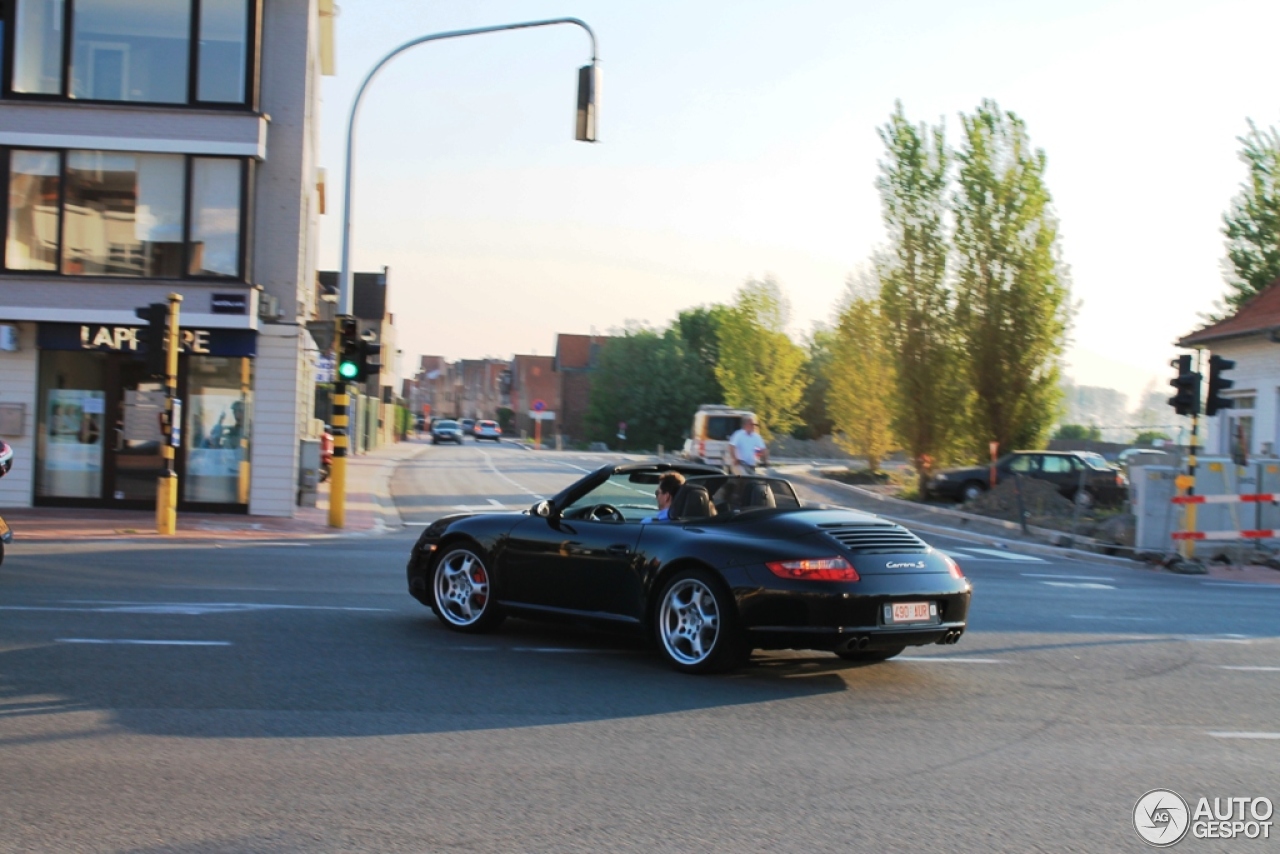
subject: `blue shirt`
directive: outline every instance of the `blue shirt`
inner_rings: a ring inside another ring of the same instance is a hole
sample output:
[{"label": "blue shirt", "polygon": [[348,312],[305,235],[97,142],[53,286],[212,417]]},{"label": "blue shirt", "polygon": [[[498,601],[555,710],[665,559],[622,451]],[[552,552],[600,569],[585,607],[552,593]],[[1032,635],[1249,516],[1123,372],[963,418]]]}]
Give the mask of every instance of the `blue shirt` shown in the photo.
[{"label": "blue shirt", "polygon": [[647,517],[642,519],[642,523],[650,523],[658,521],[670,521],[669,514],[669,507],[661,510],[654,516]]}]

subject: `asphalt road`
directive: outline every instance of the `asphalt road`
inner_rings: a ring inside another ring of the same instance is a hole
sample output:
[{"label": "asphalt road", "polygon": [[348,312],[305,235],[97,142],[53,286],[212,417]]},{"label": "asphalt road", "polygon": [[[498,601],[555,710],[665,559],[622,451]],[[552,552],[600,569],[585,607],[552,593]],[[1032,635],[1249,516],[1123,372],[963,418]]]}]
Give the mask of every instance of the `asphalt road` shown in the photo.
[{"label": "asphalt road", "polygon": [[[182,548],[135,544],[15,545],[0,571],[0,851],[73,852],[795,851],[1121,852],[1147,850],[1133,827],[1133,804],[1147,790],[1166,786],[1188,799],[1266,796],[1280,803],[1280,638],[1280,587],[1241,586],[1137,569],[1024,555],[951,538],[925,537],[957,558],[976,586],[970,629],[958,646],[920,648],[888,663],[859,667],[822,653],[768,653],[737,675],[706,678],[677,675],[642,645],[618,638],[512,620],[493,636],[451,634],[404,592],[404,563],[417,526],[456,507],[523,509],[603,461],[596,455],[532,454],[511,446],[430,447],[399,470],[393,486],[409,530],[396,536]],[[1269,841],[1184,839],[1177,850],[1245,852],[1275,850]]]}]

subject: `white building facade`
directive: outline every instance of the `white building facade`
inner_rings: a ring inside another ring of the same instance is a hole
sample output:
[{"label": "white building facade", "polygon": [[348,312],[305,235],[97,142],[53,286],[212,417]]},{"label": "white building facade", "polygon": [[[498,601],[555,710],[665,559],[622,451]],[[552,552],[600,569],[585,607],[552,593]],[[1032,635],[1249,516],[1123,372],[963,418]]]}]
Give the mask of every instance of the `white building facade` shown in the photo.
[{"label": "white building facade", "polygon": [[0,484],[0,506],[154,507],[156,477],[163,468],[159,447],[163,385],[145,371],[137,308],[182,295],[178,398],[182,401],[179,507],[289,517],[296,507],[299,439],[309,430],[314,394],[314,348],[304,327],[315,307],[315,251],[321,198],[317,180],[319,77],[332,69],[332,0],[7,0],[0,8],[0,179],[7,204],[0,226],[0,433],[16,450],[15,468]]}]

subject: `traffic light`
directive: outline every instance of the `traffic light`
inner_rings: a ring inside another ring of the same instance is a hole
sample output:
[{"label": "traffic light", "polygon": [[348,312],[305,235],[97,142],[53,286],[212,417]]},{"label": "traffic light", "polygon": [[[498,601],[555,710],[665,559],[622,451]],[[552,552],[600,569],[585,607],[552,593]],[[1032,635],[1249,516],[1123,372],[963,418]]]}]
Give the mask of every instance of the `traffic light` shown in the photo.
[{"label": "traffic light", "polygon": [[382,345],[372,340],[375,334],[371,332],[366,333],[369,337],[359,342],[359,355],[357,381],[363,381],[369,377],[379,375],[382,366],[380,356]]},{"label": "traffic light", "polygon": [[342,317],[339,322],[339,333],[337,343],[337,381],[343,383],[358,381],[360,372],[361,344],[358,333],[358,321],[353,317]]},{"label": "traffic light", "polygon": [[1205,416],[1214,416],[1219,410],[1234,408],[1235,403],[1232,399],[1223,397],[1222,392],[1235,386],[1233,381],[1222,377],[1223,373],[1235,367],[1236,362],[1213,354],[1209,361],[1209,377],[1205,412]]},{"label": "traffic light", "polygon": [[1176,390],[1176,395],[1168,399],[1168,403],[1173,406],[1178,415],[1198,415],[1200,411],[1200,388],[1202,376],[1197,372],[1192,371],[1192,357],[1188,355],[1182,355],[1169,363],[1179,371],[1177,377],[1169,382]]},{"label": "traffic light", "polygon": [[167,376],[168,313],[170,308],[167,303],[152,303],[147,306],[134,309],[136,316],[148,324],[140,331],[139,338],[143,348],[146,371],[151,376]]}]

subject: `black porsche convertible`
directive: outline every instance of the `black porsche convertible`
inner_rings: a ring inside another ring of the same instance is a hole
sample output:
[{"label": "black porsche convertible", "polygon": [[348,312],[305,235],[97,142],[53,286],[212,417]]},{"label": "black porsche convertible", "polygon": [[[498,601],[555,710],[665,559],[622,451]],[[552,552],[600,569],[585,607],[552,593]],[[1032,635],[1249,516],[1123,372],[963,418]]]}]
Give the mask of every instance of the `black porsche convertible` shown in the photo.
[{"label": "black porsche convertible", "polygon": [[[671,665],[685,672],[720,672],[743,664],[753,649],[823,649],[853,661],[883,661],[914,645],[955,643],[964,631],[972,587],[955,562],[895,523],[844,508],[802,504],[788,481],[768,476],[732,476],[702,464],[607,464],[524,512],[445,516],[424,529],[407,564],[409,592],[456,632],[493,631],[507,615],[583,622],[650,635]],[[687,478],[672,502],[669,521],[655,521],[657,480],[666,471],[678,471]]]}]

